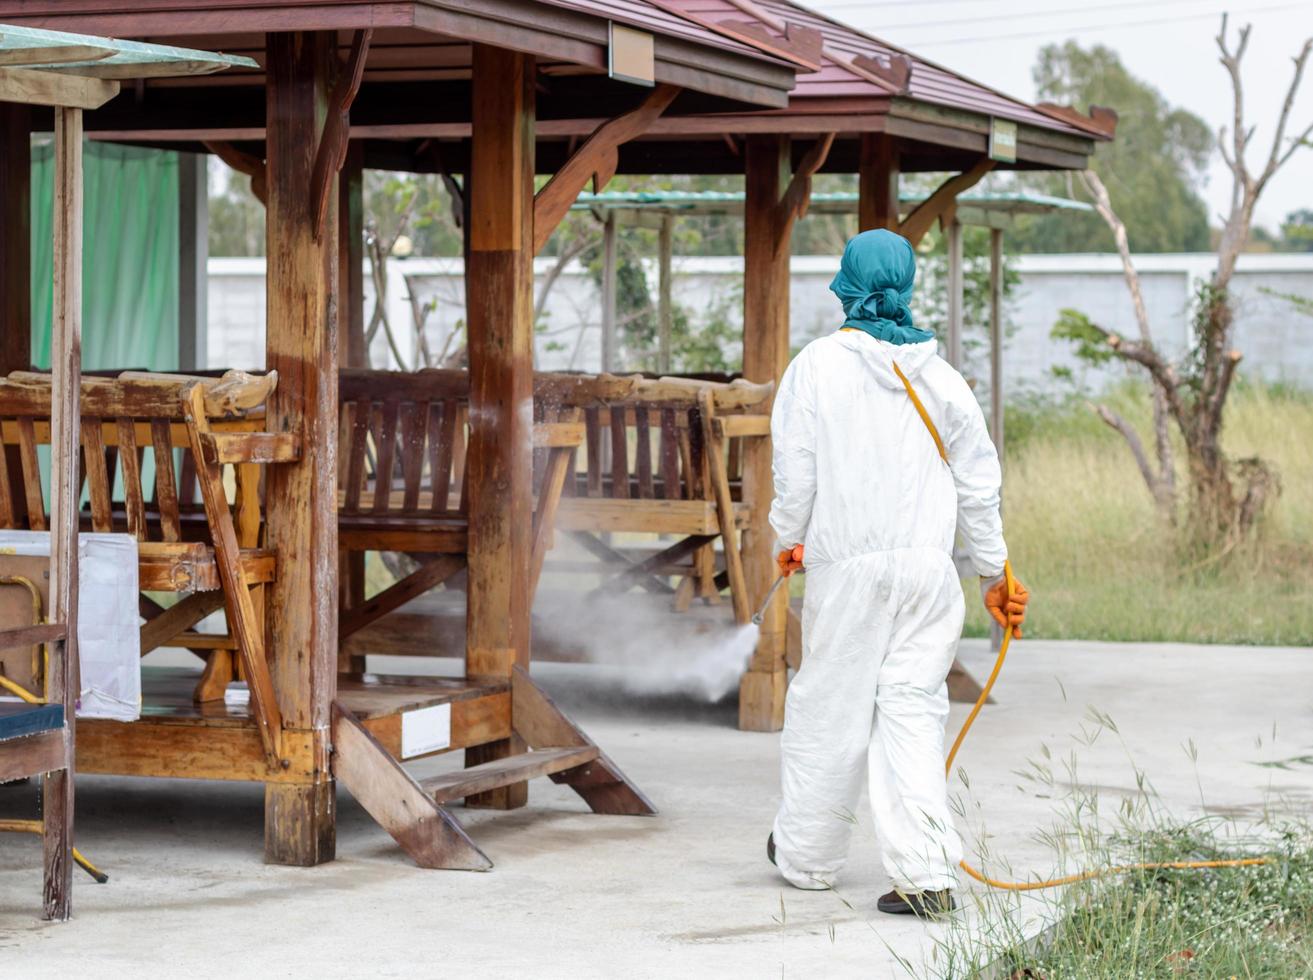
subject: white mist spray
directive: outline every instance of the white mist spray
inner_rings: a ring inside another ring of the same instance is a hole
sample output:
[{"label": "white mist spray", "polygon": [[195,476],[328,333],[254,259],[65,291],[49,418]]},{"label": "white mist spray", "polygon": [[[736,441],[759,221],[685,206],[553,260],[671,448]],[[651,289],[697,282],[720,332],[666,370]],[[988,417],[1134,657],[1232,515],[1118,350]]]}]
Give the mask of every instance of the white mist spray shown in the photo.
[{"label": "white mist spray", "polygon": [[534,609],[535,637],[559,650],[576,652],[589,661],[617,668],[624,689],[640,694],[688,694],[714,702],[735,691],[757,643],[758,626],[735,624],[728,606],[696,607],[686,614],[673,611],[670,598],[633,592],[620,595],[569,595],[554,591],[549,602],[539,602]]}]

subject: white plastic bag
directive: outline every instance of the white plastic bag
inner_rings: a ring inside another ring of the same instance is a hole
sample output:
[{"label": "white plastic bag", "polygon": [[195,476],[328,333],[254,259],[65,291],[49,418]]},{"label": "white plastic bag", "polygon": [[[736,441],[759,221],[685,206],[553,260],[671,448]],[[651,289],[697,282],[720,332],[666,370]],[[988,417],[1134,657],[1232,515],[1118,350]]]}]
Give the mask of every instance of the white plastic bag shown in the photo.
[{"label": "white plastic bag", "polygon": [[[82,689],[76,716],[134,722],[139,718],[141,705],[140,620],[138,609],[138,560],[136,540],[129,534],[85,533],[79,534],[78,646]],[[50,556],[50,537],[47,532],[0,530],[0,554]]]}]

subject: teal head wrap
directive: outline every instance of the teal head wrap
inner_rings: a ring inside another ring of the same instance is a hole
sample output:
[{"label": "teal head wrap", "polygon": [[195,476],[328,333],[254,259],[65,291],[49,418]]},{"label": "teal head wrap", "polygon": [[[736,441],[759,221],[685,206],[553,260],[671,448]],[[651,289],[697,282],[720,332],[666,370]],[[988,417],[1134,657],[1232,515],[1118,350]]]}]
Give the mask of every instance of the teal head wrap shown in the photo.
[{"label": "teal head wrap", "polygon": [[908,240],[890,230],[878,229],[860,233],[847,242],[838,272],[829,287],[841,302],[847,317],[843,326],[862,330],[874,337],[897,345],[922,342],[933,338],[933,332],[915,327],[909,304],[912,294],[916,266],[914,250]]}]

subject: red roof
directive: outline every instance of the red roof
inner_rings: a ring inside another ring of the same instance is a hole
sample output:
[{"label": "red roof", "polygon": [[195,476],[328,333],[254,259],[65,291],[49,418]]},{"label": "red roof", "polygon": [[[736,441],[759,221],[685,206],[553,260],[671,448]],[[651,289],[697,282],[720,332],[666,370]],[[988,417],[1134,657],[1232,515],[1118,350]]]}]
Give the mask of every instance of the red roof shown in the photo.
[{"label": "red roof", "polygon": [[[798,73],[796,86],[791,93],[789,111],[807,112],[807,99],[872,97],[884,100],[896,96],[1015,121],[1050,130],[1089,137],[1091,131],[1052,117],[1029,103],[1004,94],[923,58],[789,0],[652,0],[671,7],[706,26],[735,34],[733,23],[753,22],[776,39],[783,39],[787,24],[819,31],[824,47],[819,71]],[[905,58],[912,68],[906,91],[900,92],[898,84],[853,61],[862,57],[872,59],[892,75],[891,59]]]},{"label": "red roof", "polygon": [[762,51],[760,47],[742,42],[681,15],[665,5],[644,0],[537,0],[547,5],[571,9],[665,36],[684,39],[697,44],[720,48],[760,60],[780,60]]}]

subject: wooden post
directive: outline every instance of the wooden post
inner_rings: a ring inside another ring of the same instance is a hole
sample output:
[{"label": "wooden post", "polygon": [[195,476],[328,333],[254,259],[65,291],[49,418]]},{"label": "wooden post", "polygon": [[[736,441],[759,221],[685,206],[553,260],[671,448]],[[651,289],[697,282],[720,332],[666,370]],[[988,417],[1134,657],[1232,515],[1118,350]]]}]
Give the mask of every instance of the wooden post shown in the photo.
[{"label": "wooden post", "polygon": [[964,304],[963,248],[962,237],[962,226],[954,214],[948,225],[946,235],[947,259],[947,282],[948,292],[947,315],[946,358],[955,369],[962,370],[962,339]]},{"label": "wooden post", "polygon": [[[269,467],[266,479],[267,541],[277,554],[277,579],[269,586],[268,650],[277,697],[284,719],[283,744],[310,755],[301,761],[315,773],[309,782],[266,784],[266,862],[309,866],[333,859],[335,849],[335,795],[329,760],[330,707],[336,692],[338,602],[336,468],[337,426],[337,242],[334,235],[319,235],[313,214],[312,171],[325,117],[336,52],[336,35],[328,31],[266,34],[267,80],[267,367],[279,371],[279,382],[266,407],[268,429],[300,434],[302,449],[299,461]],[[336,194],[329,194],[326,228],[336,227]]]},{"label": "wooden post", "polygon": [[50,525],[50,620],[67,628],[56,667],[47,679],[49,700],[64,704],[67,767],[43,776],[44,910],[47,918],[63,922],[70,916],[74,797],[73,748],[75,741],[75,707],[80,689],[77,646],[79,437],[80,347],[82,292],[82,110],[57,107],[54,112],[53,275],[52,336],[51,340],[52,398]]},{"label": "wooden post", "polygon": [[179,166],[179,287],[178,300],[179,368],[184,371],[193,371],[207,366],[208,216],[207,155],[180,152],[178,156]]},{"label": "wooden post", "polygon": [[658,321],[659,337],[657,369],[660,374],[668,374],[671,370],[673,319],[672,288],[673,215],[667,213],[662,216],[658,236],[659,253],[658,274]]},{"label": "wooden post", "polygon": [[[743,374],[753,382],[779,382],[789,359],[789,266],[791,221],[781,221],[779,204],[790,180],[789,139],[777,135],[747,137],[745,144],[746,186],[745,213]],[[746,730],[773,731],[781,729],[788,670],[785,661],[787,597],[782,595],[769,607],[750,666],[740,683],[739,727]],[[749,596],[764,597],[774,578],[773,537],[767,518],[773,494],[769,440],[750,440],[743,454],[743,494],[750,507],[749,525],[742,533],[742,549]]]},{"label": "wooden post", "polygon": [[[0,102],[0,373],[30,369],[31,363],[30,236],[30,157],[31,111],[27,105]],[[11,487],[22,486],[23,478],[18,446],[5,446],[4,457]],[[26,510],[24,494],[16,494],[11,496],[17,526],[22,526]]]},{"label": "wooden post", "polygon": [[601,351],[601,371],[609,373],[616,369],[617,331],[617,245],[615,212],[608,209],[603,228],[602,308]]},{"label": "wooden post", "polygon": [[899,230],[899,157],[897,139],[884,133],[868,133],[861,136],[858,180],[859,186],[858,229],[864,231],[879,228]]},{"label": "wooden post", "polygon": [[[509,50],[478,44],[474,45],[471,163],[469,241],[466,290],[470,387],[470,432],[466,461],[469,492],[468,579],[466,671],[469,676],[508,680],[517,664],[527,668],[529,652],[529,574],[532,540],[533,205],[535,70],[533,58]],[[507,809],[527,802],[526,784],[519,783],[470,797],[466,803]],[[514,737],[466,750],[466,765],[477,765],[523,751],[523,741]]]}]

